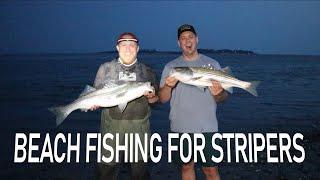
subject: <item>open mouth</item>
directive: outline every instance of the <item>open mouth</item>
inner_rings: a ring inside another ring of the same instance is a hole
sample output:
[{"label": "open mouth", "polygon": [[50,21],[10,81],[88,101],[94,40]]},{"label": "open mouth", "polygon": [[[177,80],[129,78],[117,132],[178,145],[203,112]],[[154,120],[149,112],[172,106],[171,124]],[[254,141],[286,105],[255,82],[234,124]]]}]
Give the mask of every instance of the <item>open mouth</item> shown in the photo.
[{"label": "open mouth", "polygon": [[188,50],[192,50],[192,45],[187,45],[184,47]]}]

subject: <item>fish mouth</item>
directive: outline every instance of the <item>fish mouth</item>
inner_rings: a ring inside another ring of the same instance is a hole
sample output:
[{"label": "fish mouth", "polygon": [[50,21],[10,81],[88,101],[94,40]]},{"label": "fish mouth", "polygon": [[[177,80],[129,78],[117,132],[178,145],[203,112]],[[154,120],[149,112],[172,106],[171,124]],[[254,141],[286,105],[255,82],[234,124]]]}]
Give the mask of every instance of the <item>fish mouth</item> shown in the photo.
[{"label": "fish mouth", "polygon": [[191,76],[193,75],[193,71],[189,68],[191,67],[176,67],[172,70],[174,71],[173,74],[181,74]]},{"label": "fish mouth", "polygon": [[150,82],[147,82],[147,84],[146,91],[151,92],[153,92],[155,90],[153,86],[152,87]]},{"label": "fish mouth", "polygon": [[169,75],[170,76],[175,76],[173,75],[177,72],[176,71],[174,68],[170,70]]},{"label": "fish mouth", "polygon": [[155,90],[153,89],[155,88],[151,87],[147,90],[151,93]]},{"label": "fish mouth", "polygon": [[151,92],[154,90],[154,89],[151,84],[151,82],[145,82],[146,86],[147,86],[147,90]]}]

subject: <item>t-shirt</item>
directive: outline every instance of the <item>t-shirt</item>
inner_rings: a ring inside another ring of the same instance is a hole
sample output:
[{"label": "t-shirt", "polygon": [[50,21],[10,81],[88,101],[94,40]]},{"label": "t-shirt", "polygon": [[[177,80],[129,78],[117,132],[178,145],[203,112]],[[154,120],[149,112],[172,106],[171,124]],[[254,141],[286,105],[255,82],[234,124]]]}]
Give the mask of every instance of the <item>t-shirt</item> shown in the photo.
[{"label": "t-shirt", "polygon": [[[156,82],[156,77],[152,70],[144,64],[137,62],[130,66],[125,66],[116,59],[109,62],[107,62],[101,65],[97,73],[94,84],[94,88],[102,88],[106,83],[110,82],[118,84],[122,84],[129,81],[142,82],[151,82],[151,85],[157,89]],[[122,113],[117,106],[109,108],[109,114],[111,118],[118,120],[131,120],[142,119],[146,117],[146,116],[150,114],[150,110],[147,98],[144,96],[136,99],[128,103],[127,106]]]},{"label": "t-shirt", "polygon": [[[170,115],[169,115],[171,131],[177,132],[188,133],[213,132],[218,132],[218,124],[216,114],[216,110],[217,106],[216,102],[210,92],[208,88],[203,89],[192,85],[185,84],[181,82],[178,82],[177,86],[173,88],[171,97],[170,102]],[[199,54],[197,59],[192,61],[188,61],[183,59],[183,55],[170,62],[166,64],[161,77],[160,87],[164,87],[165,79],[169,75],[170,71],[173,67],[197,67],[210,66],[216,69],[221,69],[221,68],[218,62],[211,58],[201,54]]]}]

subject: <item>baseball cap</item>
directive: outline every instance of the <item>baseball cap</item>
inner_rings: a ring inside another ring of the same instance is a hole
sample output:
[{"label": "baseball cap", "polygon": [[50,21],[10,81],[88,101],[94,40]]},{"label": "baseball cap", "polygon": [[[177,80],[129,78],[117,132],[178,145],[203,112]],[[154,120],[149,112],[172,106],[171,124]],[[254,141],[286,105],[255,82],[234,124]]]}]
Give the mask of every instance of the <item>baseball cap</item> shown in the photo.
[{"label": "baseball cap", "polygon": [[190,31],[194,33],[196,36],[197,34],[193,26],[188,24],[183,24],[185,25],[181,25],[178,29],[178,40],[180,36],[183,32],[187,31]]},{"label": "baseball cap", "polygon": [[[119,36],[117,40],[117,44],[123,41],[133,41],[137,43],[138,43],[138,39],[133,33],[129,32],[125,32],[123,33]],[[128,37],[129,36],[131,37]]]}]

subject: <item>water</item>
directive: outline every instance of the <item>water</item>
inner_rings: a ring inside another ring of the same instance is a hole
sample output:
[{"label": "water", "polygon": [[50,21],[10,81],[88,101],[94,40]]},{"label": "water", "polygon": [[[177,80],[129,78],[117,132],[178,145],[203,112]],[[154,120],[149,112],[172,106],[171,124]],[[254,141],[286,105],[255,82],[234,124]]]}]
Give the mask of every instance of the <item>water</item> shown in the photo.
[{"label": "water", "polygon": [[[13,165],[14,135],[18,132],[49,132],[53,133],[60,132],[98,132],[100,123],[99,112],[84,113],[79,111],[73,112],[57,130],[54,117],[47,109],[49,107],[68,103],[76,99],[86,84],[92,84],[99,65],[116,57],[114,53],[104,54],[62,55],[27,55],[5,56],[0,57],[0,104],[1,114],[0,139],[3,144],[0,152],[3,156],[0,165],[1,169],[0,174],[8,175],[8,171],[20,165]],[[320,93],[318,89],[320,85],[320,56],[291,56],[269,55],[254,55],[250,56],[240,55],[227,55],[205,54],[218,60],[222,67],[229,66],[237,78],[244,80],[258,80],[262,82],[258,88],[259,97],[255,97],[240,89],[236,89],[226,102],[219,105],[218,109],[219,129],[224,132],[320,132]],[[158,53],[154,54],[142,53],[138,57],[144,63],[150,66],[156,73],[158,78],[160,78],[163,67],[169,61],[179,56],[179,54],[171,53]],[[157,132],[165,136],[169,129],[168,115],[169,111],[168,104],[162,105],[153,106],[153,113],[151,121],[153,132]]]}]

